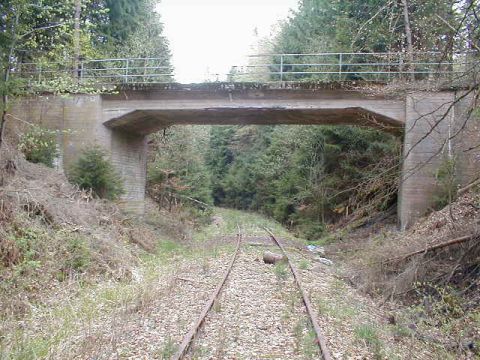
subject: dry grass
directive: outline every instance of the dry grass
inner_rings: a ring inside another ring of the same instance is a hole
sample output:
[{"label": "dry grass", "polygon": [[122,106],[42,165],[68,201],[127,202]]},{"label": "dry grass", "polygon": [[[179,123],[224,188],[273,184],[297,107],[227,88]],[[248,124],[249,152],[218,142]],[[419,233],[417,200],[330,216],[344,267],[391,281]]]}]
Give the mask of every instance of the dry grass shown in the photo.
[{"label": "dry grass", "polygon": [[[468,291],[475,290],[478,285],[475,281],[480,273],[480,244],[479,240],[480,228],[480,195],[473,193],[468,193],[457,199],[454,203],[439,211],[432,213],[427,217],[420,221],[411,229],[403,234],[393,231],[375,235],[369,238],[356,262],[356,267],[362,269],[361,281],[368,291],[381,293],[393,297],[407,294],[414,290],[419,283],[431,283],[461,287]],[[454,245],[448,246],[435,250],[430,250],[405,258],[410,253],[422,250],[464,236],[473,236],[470,240]]]},{"label": "dry grass", "polygon": [[[345,275],[353,284],[369,294],[381,297],[383,303],[396,309],[391,321],[402,327],[413,328],[412,334],[426,341],[435,343],[455,358],[467,358],[477,351],[480,344],[480,324],[477,319],[480,313],[480,193],[473,191],[463,195],[442,210],[433,212],[405,233],[398,232],[394,224],[386,222],[339,235],[340,242],[327,247],[327,252],[345,265]],[[472,237],[465,241],[431,250],[435,246],[462,237]]]}]

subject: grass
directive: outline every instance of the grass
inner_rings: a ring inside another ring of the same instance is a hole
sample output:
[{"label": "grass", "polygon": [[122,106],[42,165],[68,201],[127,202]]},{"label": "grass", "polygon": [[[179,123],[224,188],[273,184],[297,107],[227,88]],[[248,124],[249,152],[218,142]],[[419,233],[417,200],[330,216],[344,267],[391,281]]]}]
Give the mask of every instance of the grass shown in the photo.
[{"label": "grass", "polygon": [[288,271],[289,271],[287,263],[284,261],[280,261],[276,263],[274,267],[274,272],[276,276],[277,280],[281,281],[285,281],[287,279],[288,275]]},{"label": "grass", "polygon": [[347,319],[352,318],[358,315],[358,310],[351,306],[342,303],[340,298],[336,299],[329,299],[319,298],[317,302],[317,306],[320,314],[324,314],[332,316],[336,321],[341,322]]},{"label": "grass", "polygon": [[309,269],[311,265],[310,261],[306,260],[307,259],[304,259],[300,260],[300,261],[298,266],[300,270],[307,270]]},{"label": "grass", "polygon": [[379,337],[378,331],[377,327],[371,324],[360,324],[355,327],[354,332],[357,339],[364,342],[373,352],[376,359],[383,359],[383,344]]},{"label": "grass", "polygon": [[[99,319],[122,309],[127,312],[139,311],[153,300],[155,284],[162,273],[166,271],[173,259],[173,255],[183,250],[182,246],[170,241],[171,242],[160,242],[156,253],[143,256],[139,268],[141,275],[141,281],[122,280],[117,282],[111,282],[82,286],[67,301],[54,305],[35,306],[35,311],[20,324],[14,328],[9,328],[9,334],[0,339],[0,359],[6,358],[27,359],[43,358],[53,350],[61,346],[63,342],[87,325]],[[32,332],[41,322],[41,333]]]},{"label": "grass", "polygon": [[208,225],[196,233],[193,237],[195,241],[200,242],[219,236],[230,235],[234,235],[238,233],[238,225],[242,225],[241,232],[247,236],[263,236],[267,235],[264,227],[268,228],[276,235],[281,237],[292,238],[292,235],[285,230],[281,224],[271,219],[255,213],[223,208],[215,208],[213,216],[215,216],[221,219],[220,223]]},{"label": "grass", "polygon": [[[167,238],[160,238],[153,253],[140,253],[134,276],[115,281],[109,280],[83,284],[79,278],[69,285],[72,290],[65,290],[61,302],[50,304],[36,304],[30,314],[26,314],[20,323],[15,319],[2,319],[3,334],[0,338],[0,359],[32,359],[41,358],[63,351],[68,342],[74,335],[88,330],[91,324],[108,318],[140,311],[149,305],[157,295],[159,280],[164,274],[175,270],[178,259],[188,260],[194,258],[203,259],[203,269],[208,272],[209,260],[224,252],[233,250],[233,244],[217,247],[203,247],[193,248]],[[66,245],[71,251],[67,263],[69,267],[82,271],[92,260],[82,238],[71,238]],[[226,211],[228,220],[222,227],[215,229],[219,235],[235,228],[238,212]],[[19,240],[29,252],[37,242],[37,233],[28,234],[28,236]],[[213,226],[205,226],[203,233],[204,240],[213,233]],[[167,342],[165,348],[160,351],[160,355],[170,353],[171,347]],[[163,282],[167,292],[170,285]],[[200,235],[197,240],[202,240]]]},{"label": "grass", "polygon": [[319,351],[318,347],[316,343],[316,335],[314,330],[309,320],[305,318],[302,318],[297,321],[293,330],[295,338],[297,351],[302,354],[305,359],[317,359],[319,355]]},{"label": "grass", "polygon": [[163,345],[163,346],[159,352],[160,359],[165,360],[169,360],[174,355],[177,350],[177,346],[173,340],[169,337],[168,337],[166,341]]}]

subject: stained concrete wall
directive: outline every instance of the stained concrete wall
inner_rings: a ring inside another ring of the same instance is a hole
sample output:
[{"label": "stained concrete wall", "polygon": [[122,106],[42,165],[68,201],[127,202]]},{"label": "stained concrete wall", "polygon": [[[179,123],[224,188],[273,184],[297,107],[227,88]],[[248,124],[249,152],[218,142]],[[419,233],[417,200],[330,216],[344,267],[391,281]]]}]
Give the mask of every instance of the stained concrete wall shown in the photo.
[{"label": "stained concrete wall", "polygon": [[419,92],[410,94],[406,98],[406,120],[402,171],[400,181],[399,205],[398,212],[400,226],[402,230],[411,226],[417,220],[431,210],[437,198],[445,189],[441,189],[437,180],[438,169],[447,161],[451,160],[455,166],[455,179],[459,187],[464,186],[479,177],[480,163],[480,155],[477,147],[480,143],[480,124],[479,120],[472,111],[474,107],[474,95],[463,92],[440,92],[434,93]]},{"label": "stained concrete wall", "polygon": [[113,130],[103,125],[104,121],[103,100],[101,95],[76,95],[67,97],[57,96],[40,96],[18,100],[10,110],[12,116],[7,124],[7,131],[11,137],[16,137],[29,128],[28,123],[34,123],[51,129],[60,130],[58,137],[59,153],[58,170],[67,173],[84,150],[96,146],[102,147],[109,155],[113,164],[123,181],[125,192],[118,204],[125,210],[135,214],[143,214],[144,210],[145,187],[146,181],[146,137],[128,133],[120,130]]},{"label": "stained concrete wall", "polygon": [[144,211],[146,176],[147,152],[147,146],[146,137],[119,131],[112,131],[111,146],[112,162],[124,182],[124,187],[125,193],[121,199],[120,204],[124,211],[135,214],[143,215]]}]

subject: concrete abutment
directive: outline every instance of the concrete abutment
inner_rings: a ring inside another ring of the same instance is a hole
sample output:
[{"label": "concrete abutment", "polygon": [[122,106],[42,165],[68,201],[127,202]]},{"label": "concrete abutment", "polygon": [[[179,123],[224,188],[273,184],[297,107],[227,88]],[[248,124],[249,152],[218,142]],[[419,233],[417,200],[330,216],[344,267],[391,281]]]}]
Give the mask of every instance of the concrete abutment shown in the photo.
[{"label": "concrete abutment", "polygon": [[480,152],[476,149],[480,144],[480,121],[473,110],[476,106],[474,94],[470,94],[463,91],[451,91],[447,92],[418,92],[407,95],[406,100],[406,117],[403,152],[404,157],[400,179],[400,187],[398,209],[399,227],[404,230],[413,225],[416,220],[423,216],[431,210],[440,197],[445,196],[445,191],[456,191],[456,188],[448,189],[441,185],[438,177],[440,169],[444,169],[449,166],[453,167],[453,185],[460,187],[467,185],[474,180],[480,177]]}]

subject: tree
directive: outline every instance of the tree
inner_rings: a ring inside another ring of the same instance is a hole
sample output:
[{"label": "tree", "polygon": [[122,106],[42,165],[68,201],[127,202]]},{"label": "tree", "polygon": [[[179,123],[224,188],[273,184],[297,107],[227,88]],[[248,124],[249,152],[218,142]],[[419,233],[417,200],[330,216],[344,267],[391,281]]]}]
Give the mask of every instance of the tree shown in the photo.
[{"label": "tree", "polygon": [[35,90],[26,86],[22,80],[14,76],[21,70],[34,71],[35,67],[25,67],[24,63],[34,63],[49,66],[51,70],[67,76],[65,84],[58,81],[47,83],[42,90],[55,92],[70,91],[91,91],[90,87],[81,88],[76,82],[78,64],[81,58],[118,57],[157,57],[161,60],[154,65],[166,66],[165,73],[169,73],[170,63],[170,54],[167,41],[162,35],[163,28],[159,15],[155,11],[155,0],[66,0],[61,2],[54,0],[5,0],[0,3],[0,67],[1,71],[0,84],[1,101],[0,138],[0,148],[3,137],[3,132],[7,118],[10,97]]},{"label": "tree", "polygon": [[93,191],[95,195],[101,198],[105,198],[110,200],[114,200],[124,193],[123,186],[123,182],[113,167],[107,159],[105,151],[98,147],[94,147],[91,149],[85,150],[69,172],[69,179],[72,183],[77,184],[80,188]]}]

